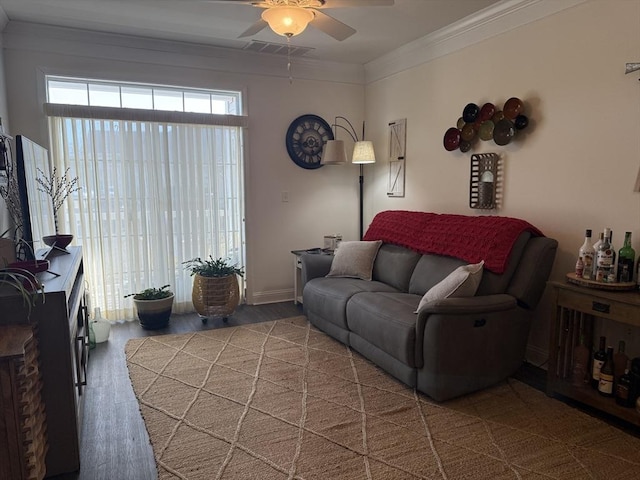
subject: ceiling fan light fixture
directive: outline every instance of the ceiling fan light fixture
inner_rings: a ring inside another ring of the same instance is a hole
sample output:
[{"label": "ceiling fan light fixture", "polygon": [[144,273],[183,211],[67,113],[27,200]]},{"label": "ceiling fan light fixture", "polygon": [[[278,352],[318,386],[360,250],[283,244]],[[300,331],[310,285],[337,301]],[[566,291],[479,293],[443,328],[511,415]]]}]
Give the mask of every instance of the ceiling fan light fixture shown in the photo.
[{"label": "ceiling fan light fixture", "polygon": [[263,11],[261,17],[276,34],[288,37],[294,36],[303,32],[307,26],[314,18],[314,12],[305,8],[294,6],[276,6]]}]

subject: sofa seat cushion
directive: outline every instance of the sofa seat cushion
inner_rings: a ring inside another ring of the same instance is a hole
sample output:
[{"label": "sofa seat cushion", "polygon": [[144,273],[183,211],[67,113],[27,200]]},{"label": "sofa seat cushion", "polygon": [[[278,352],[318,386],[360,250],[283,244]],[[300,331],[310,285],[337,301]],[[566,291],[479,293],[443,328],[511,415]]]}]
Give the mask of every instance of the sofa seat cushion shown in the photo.
[{"label": "sofa seat cushion", "polygon": [[314,278],[305,285],[303,293],[303,303],[305,311],[311,311],[315,314],[336,325],[343,329],[347,329],[346,314],[346,306],[348,301],[352,296],[361,292],[397,292],[394,288],[383,283],[375,281],[368,281],[350,278],[328,277]]},{"label": "sofa seat cushion", "polygon": [[347,304],[347,323],[349,330],[381,350],[410,367],[418,368],[422,367],[422,339],[416,343],[416,323],[418,316],[414,313],[421,298],[420,296],[404,293],[365,292],[354,295]]}]

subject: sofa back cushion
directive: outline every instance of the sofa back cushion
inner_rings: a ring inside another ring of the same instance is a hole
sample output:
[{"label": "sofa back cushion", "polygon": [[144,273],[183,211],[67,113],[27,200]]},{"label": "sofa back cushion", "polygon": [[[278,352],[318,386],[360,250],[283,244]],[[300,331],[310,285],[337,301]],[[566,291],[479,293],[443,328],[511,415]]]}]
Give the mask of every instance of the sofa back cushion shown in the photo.
[{"label": "sofa back cushion", "polygon": [[531,232],[522,232],[514,244],[508,259],[505,270],[502,274],[498,274],[485,270],[482,280],[478,288],[476,295],[487,295],[505,293],[510,284],[512,278],[515,272],[520,268],[520,262],[524,250],[531,237]]},{"label": "sofa back cushion", "polygon": [[456,258],[432,254],[423,254],[417,263],[410,280],[408,293],[423,295],[437,284],[443,280],[457,268],[468,264],[468,262]]},{"label": "sofa back cushion", "polygon": [[407,292],[409,288],[409,283],[415,267],[422,255],[403,247],[391,244],[383,244],[379,250],[376,257],[373,268],[373,279],[391,286],[402,292]]},{"label": "sofa back cushion", "polygon": [[545,237],[537,237],[531,239],[527,244],[520,260],[520,265],[513,277],[506,292],[516,297],[520,305],[533,310],[537,305],[543,293],[552,268],[555,257],[558,244],[556,240]]},{"label": "sofa back cushion", "polygon": [[[421,258],[415,268],[410,282],[409,293],[422,295],[446,277],[457,268],[469,262],[452,257],[429,254],[425,254]],[[511,280],[519,266],[523,252],[531,236],[530,232],[522,232],[514,244],[509,257],[504,273],[498,274],[484,270],[481,282],[476,293],[477,296],[505,293],[510,285]]]}]

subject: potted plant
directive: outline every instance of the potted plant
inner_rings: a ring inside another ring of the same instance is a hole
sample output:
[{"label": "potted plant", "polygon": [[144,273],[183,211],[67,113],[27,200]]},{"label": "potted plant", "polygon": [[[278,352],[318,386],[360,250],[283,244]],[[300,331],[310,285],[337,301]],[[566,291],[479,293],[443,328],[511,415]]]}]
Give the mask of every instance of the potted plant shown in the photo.
[{"label": "potted plant", "polygon": [[79,191],[80,187],[77,184],[79,177],[69,178],[69,168],[67,168],[62,176],[57,176],[57,169],[55,166],[51,175],[45,174],[41,169],[37,169],[40,175],[35,180],[39,184],[38,190],[50,196],[53,212],[55,235],[50,235],[43,237],[44,243],[50,246],[65,249],[73,239],[73,235],[67,234],[60,234],[57,214],[67,197],[73,193]]},{"label": "potted plant", "polygon": [[208,259],[198,257],[182,263],[194,278],[192,293],[192,300],[196,311],[202,317],[202,322],[206,323],[209,317],[220,317],[225,321],[235,310],[239,303],[239,288],[237,276],[244,276],[243,268],[231,263],[227,260],[220,258],[215,259],[210,255]]},{"label": "potted plant", "polygon": [[[27,270],[19,268],[15,266],[0,266],[0,296],[2,300],[2,304],[3,318],[9,319],[13,316],[12,312],[24,311],[26,308],[26,317],[29,318],[32,310],[38,303],[44,303],[45,299],[44,292],[44,286],[37,278],[35,274]],[[18,305],[16,298],[21,300],[22,305]],[[10,295],[5,296],[6,292]],[[12,295],[17,293],[19,296]]]},{"label": "potted plant", "polygon": [[153,330],[166,327],[169,321],[172,309],[174,298],[174,293],[168,290],[169,285],[165,285],[159,288],[148,288],[137,293],[125,295],[125,298],[132,296],[135,304],[140,325],[143,329]]}]

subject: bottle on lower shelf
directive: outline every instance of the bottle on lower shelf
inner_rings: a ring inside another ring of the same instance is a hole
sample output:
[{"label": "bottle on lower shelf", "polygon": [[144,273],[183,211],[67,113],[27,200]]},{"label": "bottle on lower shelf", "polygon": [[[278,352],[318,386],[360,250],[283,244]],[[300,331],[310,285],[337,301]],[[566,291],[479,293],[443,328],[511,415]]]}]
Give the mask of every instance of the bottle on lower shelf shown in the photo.
[{"label": "bottle on lower shelf", "polygon": [[608,346],[606,350],[606,358],[600,370],[598,387],[598,391],[601,395],[610,397],[613,396],[614,375],[613,352],[613,347]]}]

